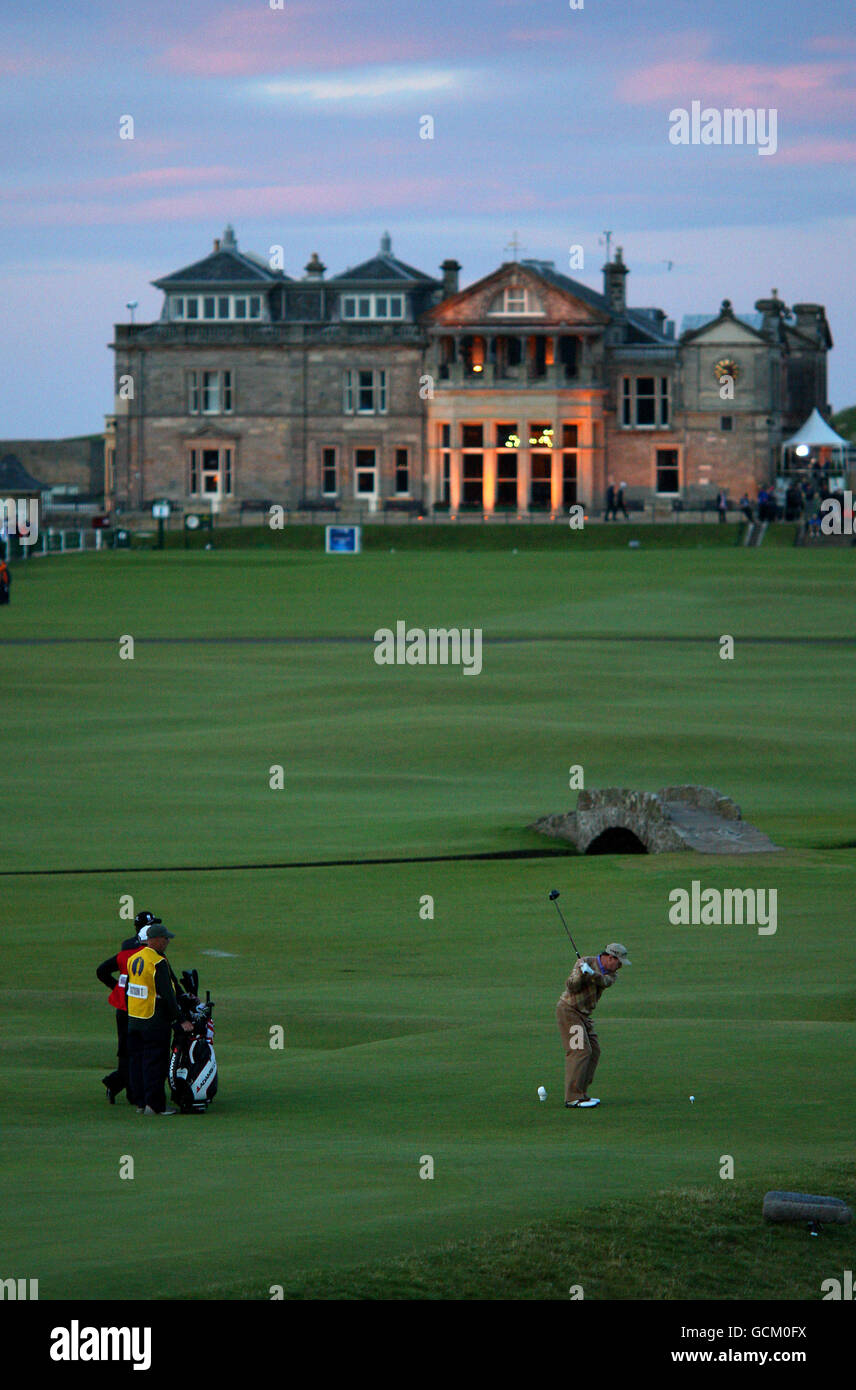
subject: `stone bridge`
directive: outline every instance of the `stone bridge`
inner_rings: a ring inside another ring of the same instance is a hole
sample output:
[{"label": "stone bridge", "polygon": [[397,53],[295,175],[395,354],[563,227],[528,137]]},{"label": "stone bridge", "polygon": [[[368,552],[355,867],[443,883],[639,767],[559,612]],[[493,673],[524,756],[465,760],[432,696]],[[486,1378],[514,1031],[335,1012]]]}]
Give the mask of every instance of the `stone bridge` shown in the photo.
[{"label": "stone bridge", "polygon": [[764,834],[743,821],[740,809],[733,800],[710,788],[690,785],[665,788],[655,793],[613,787],[579,791],[576,811],[541,818],[529,827],[548,836],[572,842],[580,853],[656,853],[682,851],[729,854],[776,851],[778,847]]}]

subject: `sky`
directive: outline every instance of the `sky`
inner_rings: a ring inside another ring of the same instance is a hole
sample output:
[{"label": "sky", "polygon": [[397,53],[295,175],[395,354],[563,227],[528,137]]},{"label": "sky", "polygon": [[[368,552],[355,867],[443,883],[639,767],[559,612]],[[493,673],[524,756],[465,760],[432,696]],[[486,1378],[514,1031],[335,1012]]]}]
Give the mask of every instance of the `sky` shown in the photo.
[{"label": "sky", "polygon": [[[717,310],[723,298],[748,311],[775,286],[784,301],[824,303],[836,347],[830,354],[830,403],[835,411],[856,403],[856,13],[851,0],[721,0],[707,6],[682,0],[388,0],[149,0],[133,7],[95,0],[27,6],[0,0],[0,169],[0,439],[50,438],[98,432],[112,407],[112,328],[136,299],[138,323],[158,318],[163,297],[149,282],[205,256],[230,222],[242,248],[267,256],[272,246],[284,246],[286,273],[297,278],[314,250],[333,275],[372,256],[388,229],[395,255],[433,276],[447,256],[462,263],[461,288],[509,261],[515,233],[522,256],[542,259],[601,290],[605,231],[624,249],[630,306],[660,306],[670,318]],[[673,143],[677,112],[698,101],[703,109],[746,108],[775,114],[776,144]],[[584,269],[570,269],[570,247],[583,246]],[[121,139],[122,118],[133,117],[133,139]]]}]

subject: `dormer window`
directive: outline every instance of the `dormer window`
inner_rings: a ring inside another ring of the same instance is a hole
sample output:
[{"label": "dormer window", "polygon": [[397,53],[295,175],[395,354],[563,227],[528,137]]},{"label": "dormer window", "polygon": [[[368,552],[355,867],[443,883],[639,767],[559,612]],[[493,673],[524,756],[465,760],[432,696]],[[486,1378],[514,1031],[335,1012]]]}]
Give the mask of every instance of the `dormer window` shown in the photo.
[{"label": "dormer window", "polygon": [[232,295],[201,296],[170,296],[170,318],[174,321],[203,320],[207,322],[245,320],[260,320],[262,316],[262,297],[258,295]]},{"label": "dormer window", "polygon": [[525,316],[543,315],[544,309],[540,299],[534,292],[524,287],[508,286],[493,300],[488,311],[490,315]]},{"label": "dormer window", "polygon": [[376,294],[343,296],[341,303],[342,318],[346,320],[368,321],[387,320],[400,320],[404,318],[404,297],[400,295]]}]

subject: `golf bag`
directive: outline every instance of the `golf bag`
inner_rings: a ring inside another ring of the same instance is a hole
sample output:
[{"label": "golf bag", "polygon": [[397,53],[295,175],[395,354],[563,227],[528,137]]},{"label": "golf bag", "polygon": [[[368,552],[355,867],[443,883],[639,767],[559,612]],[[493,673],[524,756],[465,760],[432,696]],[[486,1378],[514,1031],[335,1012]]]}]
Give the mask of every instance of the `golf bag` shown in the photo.
[{"label": "golf bag", "polygon": [[[184,992],[177,997],[182,1020],[175,1026],[169,1069],[169,1081],[172,1099],[182,1113],[204,1113],[217,1091],[218,1083],[218,1069],[213,1047],[214,1027],[211,1017],[213,1007],[209,991],[203,1004],[198,997],[198,971],[182,972],[181,982]],[[193,1026],[192,1031],[185,1031],[180,1025],[189,1020]]]}]

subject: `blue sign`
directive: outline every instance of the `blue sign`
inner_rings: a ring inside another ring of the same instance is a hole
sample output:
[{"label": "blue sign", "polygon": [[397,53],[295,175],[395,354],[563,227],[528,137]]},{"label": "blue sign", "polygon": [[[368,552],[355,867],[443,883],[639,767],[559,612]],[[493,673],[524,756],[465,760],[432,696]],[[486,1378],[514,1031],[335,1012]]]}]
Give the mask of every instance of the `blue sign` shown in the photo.
[{"label": "blue sign", "polygon": [[359,553],[361,549],[361,527],[357,525],[326,525],[325,530],[325,547],[326,553]]}]

